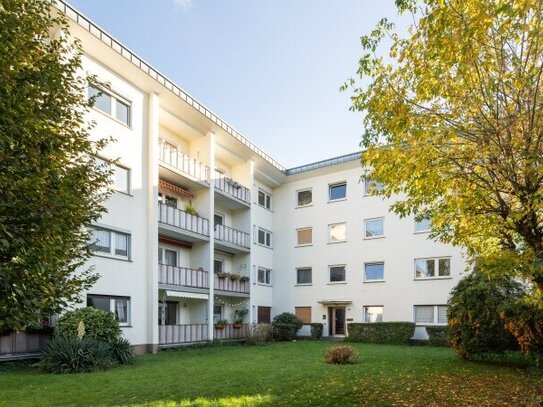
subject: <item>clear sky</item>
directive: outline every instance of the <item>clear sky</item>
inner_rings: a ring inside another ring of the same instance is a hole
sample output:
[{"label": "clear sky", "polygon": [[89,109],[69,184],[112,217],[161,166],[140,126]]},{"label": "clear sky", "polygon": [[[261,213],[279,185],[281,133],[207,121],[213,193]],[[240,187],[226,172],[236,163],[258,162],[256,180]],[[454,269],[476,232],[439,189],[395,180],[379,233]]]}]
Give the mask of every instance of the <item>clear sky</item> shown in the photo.
[{"label": "clear sky", "polygon": [[349,111],[350,93],[339,91],[340,85],[355,73],[358,60],[362,54],[359,38],[372,30],[379,19],[386,17],[396,22],[399,28],[407,27],[407,19],[398,17],[392,0],[112,0],[67,0],[74,6],[172,80],[286,167],[291,167],[357,151],[362,131],[362,115]]}]

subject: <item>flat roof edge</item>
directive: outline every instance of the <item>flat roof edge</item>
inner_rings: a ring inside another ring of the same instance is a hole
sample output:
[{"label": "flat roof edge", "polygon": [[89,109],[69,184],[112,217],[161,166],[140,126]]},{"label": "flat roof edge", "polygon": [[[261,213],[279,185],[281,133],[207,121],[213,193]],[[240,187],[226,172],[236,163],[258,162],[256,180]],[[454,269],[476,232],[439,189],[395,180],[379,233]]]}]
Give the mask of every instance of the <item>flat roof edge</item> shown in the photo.
[{"label": "flat roof edge", "polygon": [[357,152],[331,158],[319,161],[316,162],[287,169],[283,172],[288,176],[295,175],[301,173],[335,165],[337,165],[351,161],[360,160],[362,151]]}]

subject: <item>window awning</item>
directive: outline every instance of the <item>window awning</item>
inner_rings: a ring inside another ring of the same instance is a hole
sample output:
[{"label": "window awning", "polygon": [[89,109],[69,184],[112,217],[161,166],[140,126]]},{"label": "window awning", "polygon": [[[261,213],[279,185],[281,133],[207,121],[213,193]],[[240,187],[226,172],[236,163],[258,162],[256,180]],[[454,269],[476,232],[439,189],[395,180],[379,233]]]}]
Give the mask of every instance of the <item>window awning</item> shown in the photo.
[{"label": "window awning", "polygon": [[324,299],[317,302],[324,305],[343,304],[351,304],[352,302],[352,300],[348,299]]},{"label": "window awning", "polygon": [[166,295],[169,297],[185,298],[190,299],[200,299],[205,300],[209,299],[209,295],[208,294],[200,293],[182,292],[178,291],[166,290]]}]

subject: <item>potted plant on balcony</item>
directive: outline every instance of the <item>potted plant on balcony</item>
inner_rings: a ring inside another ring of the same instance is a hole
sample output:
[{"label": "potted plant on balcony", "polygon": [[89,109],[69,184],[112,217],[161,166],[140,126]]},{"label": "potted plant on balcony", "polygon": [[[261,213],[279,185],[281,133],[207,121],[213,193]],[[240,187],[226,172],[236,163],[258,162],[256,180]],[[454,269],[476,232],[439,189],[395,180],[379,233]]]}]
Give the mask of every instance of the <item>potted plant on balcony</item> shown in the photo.
[{"label": "potted plant on balcony", "polygon": [[184,208],[184,212],[185,212],[191,215],[198,216],[200,216],[199,215],[195,207],[194,207],[189,203],[185,203]]},{"label": "potted plant on balcony", "polygon": [[231,273],[227,276],[231,279],[229,280],[235,281],[240,279],[242,277],[238,274],[234,273]]},{"label": "potted plant on balcony", "polygon": [[234,311],[235,317],[233,327],[233,328],[237,329],[241,328],[245,317],[248,313],[248,309],[244,308],[246,309],[239,309]]},{"label": "potted plant on balcony", "polygon": [[229,273],[217,271],[215,271],[215,273],[219,279],[223,279],[228,277],[229,275]]},{"label": "potted plant on balcony", "polygon": [[240,279],[241,282],[247,282],[251,279],[247,276],[241,276]]},{"label": "potted plant on balcony", "polygon": [[225,327],[228,322],[226,319],[219,319],[215,324],[215,329],[221,329],[221,330],[225,328]]}]

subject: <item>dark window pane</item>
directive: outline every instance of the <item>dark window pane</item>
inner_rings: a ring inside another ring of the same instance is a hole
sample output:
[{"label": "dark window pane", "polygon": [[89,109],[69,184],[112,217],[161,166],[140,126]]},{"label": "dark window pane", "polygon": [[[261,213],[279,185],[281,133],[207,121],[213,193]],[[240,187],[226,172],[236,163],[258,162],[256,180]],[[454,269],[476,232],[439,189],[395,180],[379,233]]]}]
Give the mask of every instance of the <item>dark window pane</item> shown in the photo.
[{"label": "dark window pane", "polygon": [[331,185],[329,188],[329,198],[330,200],[334,200],[346,198],[346,183],[342,183],[342,184]]},{"label": "dark window pane", "polygon": [[330,282],[341,282],[345,281],[345,267],[343,266],[333,266],[335,267],[330,267]]},{"label": "dark window pane", "polygon": [[297,205],[300,206],[307,205],[311,204],[312,200],[312,190],[306,190],[304,191],[298,191],[297,194]]}]

